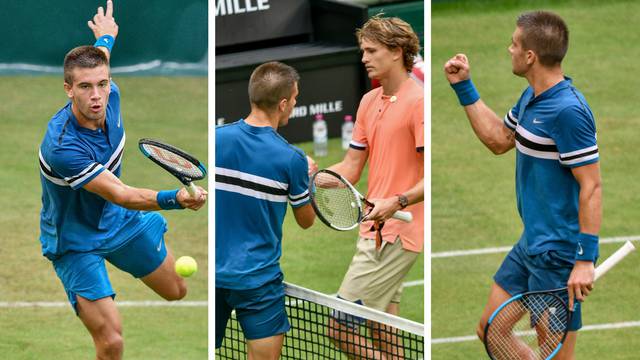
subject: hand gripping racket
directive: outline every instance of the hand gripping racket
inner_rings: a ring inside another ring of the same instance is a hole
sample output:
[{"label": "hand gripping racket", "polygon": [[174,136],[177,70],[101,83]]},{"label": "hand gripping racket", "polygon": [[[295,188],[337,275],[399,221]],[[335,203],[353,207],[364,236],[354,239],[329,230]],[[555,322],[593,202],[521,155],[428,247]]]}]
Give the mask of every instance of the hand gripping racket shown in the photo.
[{"label": "hand gripping racket", "polygon": [[139,142],[139,148],[145,156],[177,178],[185,187],[191,196],[195,198],[198,191],[192,181],[204,179],[207,173],[204,165],[195,158],[182,150],[170,145],[157,140],[149,139],[141,139]]},{"label": "hand gripping racket", "polygon": [[[498,307],[491,316],[485,328],[484,342],[486,350],[490,358],[496,360],[513,360],[552,359],[561,348],[567,334],[572,312],[561,296],[567,292],[567,287],[549,291],[537,291],[520,294],[511,298]],[[626,256],[636,249],[628,240],[625,244],[595,269],[595,282]]]},{"label": "hand gripping racket", "polygon": [[[344,178],[340,175],[328,169],[321,169],[312,176],[309,187],[309,191],[312,202],[312,206],[317,215],[325,224],[334,229],[342,231],[350,230],[356,227],[361,222],[366,215],[363,210],[364,205],[372,207],[374,206],[362,195]],[[403,211],[398,211],[391,217],[406,222],[412,222],[412,213]]]}]

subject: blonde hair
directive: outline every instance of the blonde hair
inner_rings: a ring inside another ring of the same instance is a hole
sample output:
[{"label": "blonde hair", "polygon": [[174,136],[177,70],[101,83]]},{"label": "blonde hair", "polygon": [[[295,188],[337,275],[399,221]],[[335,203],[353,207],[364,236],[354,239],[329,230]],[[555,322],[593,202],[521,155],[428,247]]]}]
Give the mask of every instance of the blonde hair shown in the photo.
[{"label": "blonde hair", "polygon": [[418,52],[420,47],[418,37],[409,24],[400,18],[394,17],[383,17],[382,14],[378,14],[368,20],[361,28],[356,30],[356,36],[360,44],[363,39],[380,43],[390,49],[401,48],[403,55],[403,64],[406,70],[410,72],[413,67],[414,59]]}]

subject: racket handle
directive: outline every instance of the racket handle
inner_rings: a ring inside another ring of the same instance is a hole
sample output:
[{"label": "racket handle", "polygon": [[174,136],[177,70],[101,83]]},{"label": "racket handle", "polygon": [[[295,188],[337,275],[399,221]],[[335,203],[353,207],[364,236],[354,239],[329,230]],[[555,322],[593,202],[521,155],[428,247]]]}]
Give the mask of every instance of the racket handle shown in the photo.
[{"label": "racket handle", "polygon": [[615,253],[610,256],[595,269],[595,281],[597,280],[607,272],[625,257],[635,250],[635,246],[628,240],[622,247],[618,249]]},{"label": "racket handle", "polygon": [[198,191],[195,185],[191,182],[187,185],[185,185],[185,187],[188,192],[191,196],[192,198],[196,198],[197,194],[198,196]]},{"label": "racket handle", "polygon": [[411,212],[403,211],[396,211],[391,217],[408,223],[412,221],[413,219],[413,217]]}]

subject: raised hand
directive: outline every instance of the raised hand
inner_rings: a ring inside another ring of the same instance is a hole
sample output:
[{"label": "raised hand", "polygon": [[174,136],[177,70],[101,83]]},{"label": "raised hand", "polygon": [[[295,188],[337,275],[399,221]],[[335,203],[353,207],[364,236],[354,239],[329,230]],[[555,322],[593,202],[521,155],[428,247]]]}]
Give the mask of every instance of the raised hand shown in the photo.
[{"label": "raised hand", "polygon": [[470,69],[469,62],[465,54],[457,54],[445,63],[444,68],[445,75],[450,84],[454,84],[464,80],[469,79],[470,75]]},{"label": "raised hand", "polygon": [[113,16],[113,4],[112,0],[107,0],[106,13],[103,8],[104,7],[99,7],[96,14],[93,18],[93,20],[89,20],[88,23],[89,28],[93,31],[95,38],[97,39],[104,35],[109,35],[116,38],[118,33],[118,27]]}]

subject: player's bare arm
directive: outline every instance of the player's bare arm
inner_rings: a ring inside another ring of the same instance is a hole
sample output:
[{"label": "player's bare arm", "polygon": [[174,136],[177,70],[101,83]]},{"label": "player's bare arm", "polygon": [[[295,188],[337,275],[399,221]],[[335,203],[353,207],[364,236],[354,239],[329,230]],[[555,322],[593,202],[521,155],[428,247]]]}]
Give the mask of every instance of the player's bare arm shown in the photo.
[{"label": "player's bare arm", "polygon": [[465,112],[476,135],[484,145],[496,155],[503,154],[515,147],[515,133],[504,125],[502,119],[497,116],[494,111],[489,108],[481,99],[475,103],[464,107]]},{"label": "player's bare arm", "polygon": [[[503,124],[502,119],[496,115],[494,111],[485,104],[481,98],[472,104],[464,106],[466,114],[476,135],[485,146],[495,154],[504,154],[515,146],[515,134]],[[470,64],[465,54],[457,54],[446,62],[444,66],[445,75],[450,84],[456,84],[466,80],[470,79]]]},{"label": "player's bare arm", "polygon": [[602,186],[600,174],[599,162],[587,165],[578,167],[572,169],[572,173],[580,185],[579,202],[579,215],[580,231],[585,233],[598,234],[600,230],[602,213],[601,211]]},{"label": "player's bare arm", "polygon": [[[580,185],[579,202],[579,213],[580,233],[599,235],[602,215],[601,201],[602,195],[599,163],[596,163],[578,167],[572,169],[572,173]],[[577,261],[567,283],[569,293],[570,307],[573,306],[574,295],[578,301],[584,301],[589,294],[593,287],[594,275],[594,263],[590,261]]]},{"label": "player's bare arm", "polygon": [[[99,7],[92,20],[88,20],[88,26],[93,32],[96,40],[105,35],[109,35],[115,39],[118,33],[118,26],[113,16],[113,3],[111,0],[107,0],[106,9],[106,13],[103,7]],[[108,59],[110,56],[110,52],[106,47],[100,46],[99,48],[106,54]]]},{"label": "player's bare arm", "polygon": [[339,174],[352,184],[356,184],[360,178],[368,157],[369,150],[356,150],[349,147],[342,161],[329,167],[329,169]]},{"label": "player's bare arm", "polygon": [[[131,210],[145,210],[149,211],[161,209],[157,201],[157,191],[148,189],[131,187],[125,184],[110,171],[105,170],[85,185],[84,189],[100,196],[106,200]],[[206,201],[207,197],[207,191],[197,185],[199,192],[199,197],[192,198],[184,188],[180,189],[177,194],[177,199],[182,207],[194,210],[200,209]]]},{"label": "player's bare arm", "polygon": [[303,206],[298,207],[293,209],[294,216],[298,225],[302,228],[306,229],[312,226],[314,222],[316,215],[310,203]]}]

